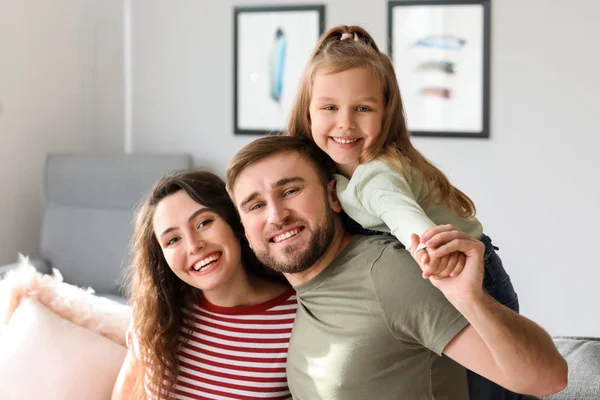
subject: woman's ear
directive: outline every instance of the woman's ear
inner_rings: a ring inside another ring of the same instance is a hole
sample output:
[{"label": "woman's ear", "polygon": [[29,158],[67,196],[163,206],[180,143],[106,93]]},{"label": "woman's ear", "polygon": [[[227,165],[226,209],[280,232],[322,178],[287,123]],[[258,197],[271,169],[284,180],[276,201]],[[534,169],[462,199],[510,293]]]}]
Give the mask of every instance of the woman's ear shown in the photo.
[{"label": "woman's ear", "polygon": [[329,204],[329,205],[334,212],[339,213],[342,211],[341,203],[340,202],[337,195],[336,186],[337,180],[333,179],[328,183],[327,188],[327,196]]}]

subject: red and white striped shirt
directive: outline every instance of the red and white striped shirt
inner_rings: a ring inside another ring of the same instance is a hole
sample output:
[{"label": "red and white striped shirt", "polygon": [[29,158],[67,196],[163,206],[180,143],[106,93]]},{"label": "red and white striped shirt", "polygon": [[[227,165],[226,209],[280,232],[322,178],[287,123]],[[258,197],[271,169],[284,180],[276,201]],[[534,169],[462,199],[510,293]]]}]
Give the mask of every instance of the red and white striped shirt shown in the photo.
[{"label": "red and white striped shirt", "polygon": [[[290,288],[280,296],[263,303],[251,306],[233,307],[222,307],[214,305],[204,299],[184,311],[187,321],[182,328],[181,339],[184,343],[179,353],[180,371],[174,391],[174,398],[183,400],[226,399],[246,400],[255,399],[284,400],[292,398],[287,385],[286,372],[286,365],[289,341],[297,308],[296,296],[294,290]],[[128,345],[138,357],[137,342],[129,330],[128,335]]]}]

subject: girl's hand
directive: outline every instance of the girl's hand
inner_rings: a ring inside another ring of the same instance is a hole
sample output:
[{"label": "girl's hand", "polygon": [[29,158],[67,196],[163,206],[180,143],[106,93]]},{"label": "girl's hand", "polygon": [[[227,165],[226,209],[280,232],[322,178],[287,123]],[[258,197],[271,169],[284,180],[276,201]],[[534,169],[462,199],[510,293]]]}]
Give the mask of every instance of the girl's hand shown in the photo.
[{"label": "girl's hand", "polygon": [[[463,270],[456,276],[442,279],[432,276],[429,280],[433,285],[440,289],[452,304],[460,311],[462,304],[485,296],[482,285],[483,277],[483,260],[484,246],[482,242],[459,230],[450,225],[443,225],[431,228],[424,232],[421,239],[427,246],[428,255],[431,259],[435,257],[442,258],[453,253],[460,252],[466,257]],[[419,238],[416,234],[411,236],[412,248],[416,249],[419,243]]]},{"label": "girl's hand", "polygon": [[[424,279],[428,279],[432,277],[439,279],[450,277],[454,277],[460,274],[464,268],[466,259],[465,255],[460,252],[455,252],[439,257],[432,257],[426,249],[423,249],[418,251],[414,257],[421,268],[423,272],[422,276]],[[415,245],[415,241],[419,237],[413,234],[413,246]]]}]

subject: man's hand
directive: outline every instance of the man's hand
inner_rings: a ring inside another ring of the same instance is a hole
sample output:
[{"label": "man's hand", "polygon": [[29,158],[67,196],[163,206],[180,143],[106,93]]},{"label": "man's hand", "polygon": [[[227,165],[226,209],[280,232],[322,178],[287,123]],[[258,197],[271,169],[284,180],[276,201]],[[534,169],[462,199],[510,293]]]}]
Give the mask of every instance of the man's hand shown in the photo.
[{"label": "man's hand", "polygon": [[433,227],[425,231],[421,238],[413,234],[411,238],[412,242],[411,248],[415,249],[419,242],[426,244],[429,258],[441,258],[459,252],[465,256],[464,267],[461,273],[453,277],[440,278],[432,275],[429,279],[432,284],[442,291],[451,303],[460,310],[459,304],[464,300],[471,300],[475,298],[479,298],[484,295],[482,287],[483,275],[483,262],[484,246],[482,242],[459,230],[451,225],[443,225]]},{"label": "man's hand", "polygon": [[[417,262],[423,271],[422,276],[425,280],[434,277],[440,279],[448,277],[454,277],[460,274],[464,268],[465,262],[465,257],[463,253],[459,252],[454,252],[441,258],[435,257],[431,257],[426,249],[422,249],[417,251],[415,258]],[[416,239],[417,241],[419,237],[415,235]]]},{"label": "man's hand", "polygon": [[[530,394],[541,397],[563,390],[567,383],[568,369],[566,362],[561,356],[548,333],[531,321],[497,302],[486,294],[482,289],[484,244],[450,225],[432,227],[424,232],[420,241],[426,244],[430,257],[443,257],[456,252],[462,252],[466,258],[464,270],[457,276],[440,279],[432,276],[430,280],[470,323],[444,348],[444,354],[465,367],[517,393]],[[412,248],[416,248],[419,239],[417,235],[412,235]]]}]

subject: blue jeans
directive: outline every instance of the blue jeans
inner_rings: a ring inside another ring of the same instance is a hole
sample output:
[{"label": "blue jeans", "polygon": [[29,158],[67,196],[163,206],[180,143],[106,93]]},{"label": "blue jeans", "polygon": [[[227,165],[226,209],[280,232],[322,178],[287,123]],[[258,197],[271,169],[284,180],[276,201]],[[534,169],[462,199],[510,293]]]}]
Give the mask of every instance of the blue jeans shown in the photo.
[{"label": "blue jeans", "polygon": [[[493,245],[491,240],[487,235],[483,235],[480,239],[485,244],[484,262],[484,275],[483,286],[485,291],[492,297],[502,304],[519,313],[519,308],[518,297],[514,289],[510,279],[504,268],[501,260],[496,251],[498,248]],[[468,371],[468,381],[470,400],[521,400],[526,398],[523,395],[517,394],[510,391],[469,370]]]}]

